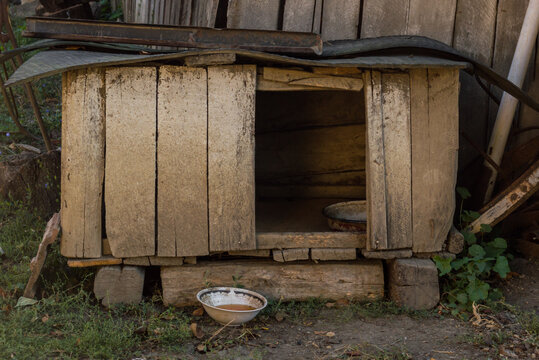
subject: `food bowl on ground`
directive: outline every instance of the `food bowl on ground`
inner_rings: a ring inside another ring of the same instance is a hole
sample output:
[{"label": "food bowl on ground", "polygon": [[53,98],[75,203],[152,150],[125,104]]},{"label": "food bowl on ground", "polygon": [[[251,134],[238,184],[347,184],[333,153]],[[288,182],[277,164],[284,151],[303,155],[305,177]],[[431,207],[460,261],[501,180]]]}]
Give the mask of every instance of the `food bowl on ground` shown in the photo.
[{"label": "food bowl on ground", "polygon": [[359,232],[365,232],[367,228],[366,201],[364,200],[359,200],[355,201],[341,202],[326,206],[323,210],[323,214],[328,220],[328,224],[331,229],[340,231]]},{"label": "food bowl on ground", "polygon": [[251,320],[263,309],[267,306],[267,301],[265,297],[253,291],[238,288],[226,287],[216,287],[202,290],[197,294],[197,299],[203,306],[205,310],[211,318],[224,325],[235,326],[242,324]]}]

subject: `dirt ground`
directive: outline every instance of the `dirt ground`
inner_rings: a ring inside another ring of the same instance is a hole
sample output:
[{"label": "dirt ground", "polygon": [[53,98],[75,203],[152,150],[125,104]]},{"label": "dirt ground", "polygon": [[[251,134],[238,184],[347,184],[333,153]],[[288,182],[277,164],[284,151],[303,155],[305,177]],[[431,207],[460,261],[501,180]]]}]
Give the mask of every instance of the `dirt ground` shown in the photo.
[{"label": "dirt ground", "polygon": [[[537,344],[530,343],[529,336],[515,312],[501,310],[493,312],[488,309],[479,310],[480,321],[474,317],[468,322],[437,314],[436,310],[430,313],[390,315],[359,314],[346,306],[336,305],[307,316],[288,315],[284,313],[260,318],[245,327],[225,328],[210,341],[196,339],[187,345],[183,354],[171,356],[185,359],[394,359],[539,359]],[[524,310],[537,312],[538,305],[539,260],[516,259],[513,263],[514,271],[519,274],[503,284],[507,303],[519,306]],[[196,324],[205,335],[204,340],[221,328],[204,315]],[[171,355],[155,354],[148,352],[144,358],[167,358]]]}]

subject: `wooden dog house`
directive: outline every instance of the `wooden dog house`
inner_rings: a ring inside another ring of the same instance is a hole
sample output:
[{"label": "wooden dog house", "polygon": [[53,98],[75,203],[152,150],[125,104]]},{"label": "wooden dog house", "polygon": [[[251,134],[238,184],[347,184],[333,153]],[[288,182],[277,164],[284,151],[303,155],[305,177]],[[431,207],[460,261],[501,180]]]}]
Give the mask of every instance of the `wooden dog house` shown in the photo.
[{"label": "wooden dog house", "polygon": [[[62,183],[62,255],[72,259],[70,263],[149,265],[161,266],[165,303],[189,304],[194,291],[210,279],[214,285],[239,273],[247,285],[264,287],[270,295],[297,298],[326,295],[362,298],[383,297],[384,285],[382,261],[356,258],[395,258],[442,251],[452,223],[455,206],[454,193],[457,169],[459,70],[463,63],[429,58],[385,57],[373,63],[358,64],[313,62],[293,65],[237,57],[233,51],[221,51],[170,62],[106,67],[88,67],[63,73]],[[325,205],[348,199],[367,199],[368,208],[368,233],[339,232],[330,230],[321,212]],[[318,261],[290,262],[311,259]]]}]

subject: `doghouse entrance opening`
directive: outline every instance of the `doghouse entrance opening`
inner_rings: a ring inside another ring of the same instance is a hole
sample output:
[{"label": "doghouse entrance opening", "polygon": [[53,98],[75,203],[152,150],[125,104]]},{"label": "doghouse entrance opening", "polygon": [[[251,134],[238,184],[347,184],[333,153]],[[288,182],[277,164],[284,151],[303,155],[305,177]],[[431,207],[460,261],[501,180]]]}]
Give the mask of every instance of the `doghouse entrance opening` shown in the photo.
[{"label": "doghouse entrance opening", "polygon": [[256,198],[256,232],[320,232],[331,231],[322,212],[324,206],[343,201],[366,199],[365,146],[365,112],[363,91],[306,91],[264,92],[258,91],[256,96],[255,163]]}]

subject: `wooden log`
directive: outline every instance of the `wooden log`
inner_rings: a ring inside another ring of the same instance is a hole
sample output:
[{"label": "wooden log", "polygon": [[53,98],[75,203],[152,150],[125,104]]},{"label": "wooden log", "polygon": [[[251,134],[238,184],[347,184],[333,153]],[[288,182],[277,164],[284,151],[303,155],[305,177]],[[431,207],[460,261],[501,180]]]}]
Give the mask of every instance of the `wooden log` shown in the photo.
[{"label": "wooden log", "polygon": [[257,249],[282,249],[305,248],[365,248],[366,234],[360,233],[334,232],[324,232],[310,233],[306,232],[300,233],[257,233]]},{"label": "wooden log", "polygon": [[145,273],[145,268],[136,266],[106,266],[98,269],[94,282],[94,293],[97,299],[101,301],[104,306],[108,307],[114,304],[137,304],[142,300],[142,296]]},{"label": "wooden log", "polygon": [[388,245],[388,249],[408,248],[412,246],[412,194],[411,164],[412,158],[410,123],[410,80],[408,74],[382,74],[383,130],[380,131],[384,136],[375,141],[383,141],[385,169]]},{"label": "wooden log", "polygon": [[392,250],[370,251],[364,248],[361,252],[365,258],[374,259],[389,259],[408,258],[412,257],[412,250],[408,249]]},{"label": "wooden log", "polygon": [[453,226],[451,226],[447,239],[446,245],[446,249],[449,253],[456,254],[460,254],[464,249],[465,242],[463,234],[459,231]]},{"label": "wooden log", "polygon": [[364,73],[365,91],[365,102],[367,118],[369,119],[366,132],[367,146],[366,166],[367,172],[367,211],[369,220],[367,223],[367,236],[368,240],[366,245],[368,250],[375,249],[387,249],[389,246],[388,240],[386,202],[387,198],[386,181],[385,177],[386,171],[383,138],[382,88],[382,77],[380,72],[374,71],[369,71]]},{"label": "wooden log", "polygon": [[360,20],[361,0],[323,0],[323,6],[321,28],[321,34],[324,41],[348,39],[356,39],[358,36],[358,25]]},{"label": "wooden log", "polygon": [[312,248],[311,251],[311,258],[314,260],[320,260],[324,261],[335,260],[355,260],[357,257],[357,249],[347,248],[326,249],[320,248]]},{"label": "wooden log", "polygon": [[401,306],[416,310],[424,310],[433,308],[438,304],[440,296],[439,294],[438,275],[437,269],[434,263],[428,259],[398,259],[393,261],[388,262],[389,294],[391,299]]},{"label": "wooden log", "polygon": [[156,69],[152,67],[122,67],[120,68],[107,68],[106,73],[106,142],[107,146],[106,153],[105,205],[106,209],[106,231],[113,255],[118,258],[155,255],[155,201],[156,177]]},{"label": "wooden log", "polygon": [[504,219],[522,204],[539,189],[539,159],[521,177],[516,180],[505,190],[485,206],[481,211],[480,217],[470,224],[468,228],[471,232],[476,233],[480,231],[483,224],[494,226]]},{"label": "wooden log", "polygon": [[188,56],[184,58],[184,65],[192,67],[208,66],[217,65],[226,65],[233,64],[236,60],[236,55],[233,53],[220,53],[216,54],[204,54],[192,56]]},{"label": "wooden log", "polygon": [[432,252],[441,251],[452,224],[455,207],[454,191],[456,183],[458,152],[458,70],[448,70],[430,69],[428,70],[414,70],[410,71],[412,99],[411,106],[412,162],[413,248],[414,252]]},{"label": "wooden log", "polygon": [[163,288],[163,300],[166,305],[184,306],[196,304],[195,294],[209,283],[213,286],[234,286],[233,275],[244,287],[254,289],[271,299],[294,300],[306,300],[312,297],[323,297],[329,299],[339,299],[343,298],[363,300],[382,299],[384,290],[383,270],[381,261],[361,261],[317,264],[310,263],[282,264],[272,261],[259,261],[213,262],[208,262],[195,266],[169,267],[160,269]]},{"label": "wooden log", "polygon": [[280,0],[268,0],[264,1],[252,0],[228,0],[227,19],[227,28],[255,29],[264,30],[277,30],[279,22]]},{"label": "wooden log", "polygon": [[158,236],[157,255],[169,257],[206,255],[209,253],[208,246],[208,236],[207,139],[208,116],[207,101],[207,76],[206,69],[174,66],[161,66],[159,72],[158,99],[158,130],[159,134],[157,148],[158,169],[157,206]]},{"label": "wooden log", "polygon": [[62,98],[63,121],[62,126],[62,157],[61,186],[62,238],[60,250],[63,255],[69,257],[99,257],[102,253],[101,241],[102,237],[102,202],[104,173],[105,113],[105,101],[104,96],[105,84],[104,71],[100,69],[84,69],[67,72],[63,75]]},{"label": "wooden log", "polygon": [[224,66],[208,68],[208,191],[209,235],[210,251],[249,250],[256,249],[255,228],[254,150],[255,95],[256,67],[249,65],[240,66]]},{"label": "wooden log", "polygon": [[309,260],[309,248],[299,248],[297,249],[274,250],[272,250],[273,260],[280,262],[288,262],[302,260]]},{"label": "wooden log", "polygon": [[[55,213],[50,220],[49,220],[45,229],[43,237],[38,249],[36,256],[31,260],[30,265],[31,274],[24,291],[23,296],[27,298],[32,298],[36,295],[37,283],[47,256],[47,249],[56,239],[60,230],[60,213]],[[0,249],[0,257],[2,254],[1,247]]]},{"label": "wooden log", "polygon": [[79,268],[84,267],[107,266],[110,265],[118,265],[122,264],[122,258],[117,258],[110,256],[104,256],[99,258],[91,259],[68,259],[67,265],[70,267],[75,267]]},{"label": "wooden log", "polygon": [[334,89],[354,91],[361,91],[363,88],[363,80],[359,78],[355,78],[340,76],[330,76],[322,74],[316,74],[306,71],[286,69],[281,68],[263,67],[263,79],[271,81],[282,82],[291,85],[296,85],[318,87],[329,89]]}]

